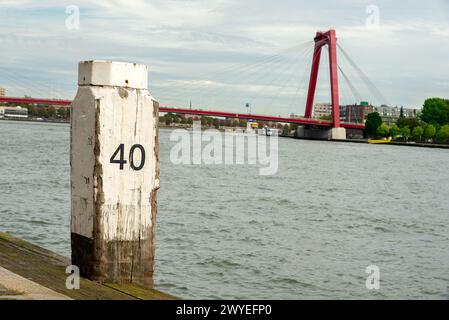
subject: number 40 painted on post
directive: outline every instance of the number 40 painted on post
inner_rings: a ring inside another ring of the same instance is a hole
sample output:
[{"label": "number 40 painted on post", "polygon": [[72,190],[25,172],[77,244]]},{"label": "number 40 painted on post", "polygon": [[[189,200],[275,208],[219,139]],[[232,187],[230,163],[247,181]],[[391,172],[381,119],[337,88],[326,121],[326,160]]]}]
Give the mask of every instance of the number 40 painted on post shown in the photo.
[{"label": "number 40 painted on post", "polygon": [[[131,147],[129,154],[130,167],[135,171],[139,171],[142,170],[145,164],[145,150],[143,146],[139,144],[136,144]],[[120,170],[124,170],[124,165],[128,163],[127,162],[124,158],[125,149],[125,145],[124,144],[120,144],[110,159],[110,163],[117,164],[121,165],[120,166]],[[137,167],[134,162],[134,153],[136,149],[139,149],[141,153],[141,159],[140,163]],[[116,158],[119,153],[119,159],[116,159]]]}]

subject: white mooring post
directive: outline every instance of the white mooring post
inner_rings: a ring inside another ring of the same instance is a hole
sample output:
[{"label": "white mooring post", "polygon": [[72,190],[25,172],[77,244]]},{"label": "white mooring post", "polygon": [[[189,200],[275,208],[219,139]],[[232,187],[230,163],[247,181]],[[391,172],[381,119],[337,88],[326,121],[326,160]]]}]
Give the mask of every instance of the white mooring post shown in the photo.
[{"label": "white mooring post", "polygon": [[78,92],[72,105],[71,122],[71,232],[72,264],[79,267],[82,276],[100,282],[123,283],[133,283],[152,288],[153,279],[155,244],[155,227],[157,208],[157,192],[159,185],[158,137],[157,133],[159,105],[151,96],[147,89],[148,70],[146,66],[137,64],[105,61],[86,61],[79,64]]}]

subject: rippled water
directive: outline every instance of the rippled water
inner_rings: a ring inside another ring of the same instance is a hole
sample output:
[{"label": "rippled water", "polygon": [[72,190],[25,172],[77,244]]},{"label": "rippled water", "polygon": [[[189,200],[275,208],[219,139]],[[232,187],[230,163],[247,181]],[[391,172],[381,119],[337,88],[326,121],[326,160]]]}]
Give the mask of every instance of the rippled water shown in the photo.
[{"label": "rippled water", "polygon": [[[161,186],[158,199],[159,209],[157,232],[157,266],[155,281],[157,288],[184,298],[272,298],[277,299],[344,298],[393,299],[402,298],[449,299],[449,151],[445,150],[303,141],[280,138],[279,153],[279,172],[276,176],[260,177],[257,168],[252,166],[176,166],[169,161],[170,144],[168,130],[160,130]],[[69,125],[22,123],[0,121],[0,229],[65,255],[69,256]],[[380,268],[380,291],[366,290],[366,267],[372,264]]]}]

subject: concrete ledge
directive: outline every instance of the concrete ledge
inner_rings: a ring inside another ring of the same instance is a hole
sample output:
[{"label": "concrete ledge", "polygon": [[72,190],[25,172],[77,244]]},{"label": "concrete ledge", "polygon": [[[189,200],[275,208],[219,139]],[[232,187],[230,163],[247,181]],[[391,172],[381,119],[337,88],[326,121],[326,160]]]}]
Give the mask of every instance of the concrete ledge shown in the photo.
[{"label": "concrete ledge", "polygon": [[0,267],[0,284],[10,291],[19,293],[16,295],[10,296],[0,295],[0,300],[4,298],[18,300],[22,299],[31,300],[72,300],[72,299],[36,283],[30,280],[20,276],[4,268]]},{"label": "concrete ledge", "polygon": [[[65,273],[66,267],[70,265],[70,260],[50,251],[22,240],[0,232],[0,266],[19,276],[36,284],[44,287],[58,294],[77,300],[171,300],[176,299],[175,297],[156,290],[143,288],[139,286],[128,284],[102,284],[82,278],[80,278],[80,290],[70,290],[66,288],[66,281],[68,274]],[[0,272],[0,285],[4,281],[9,281]],[[37,288],[36,294],[40,291]],[[17,291],[21,291],[19,287]]]}]

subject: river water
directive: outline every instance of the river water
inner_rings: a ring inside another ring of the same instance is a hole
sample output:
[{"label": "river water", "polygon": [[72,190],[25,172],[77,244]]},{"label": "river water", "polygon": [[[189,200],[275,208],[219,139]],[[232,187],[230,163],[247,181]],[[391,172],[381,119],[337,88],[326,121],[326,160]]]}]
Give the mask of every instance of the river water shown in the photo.
[{"label": "river water", "polygon": [[[155,288],[184,298],[255,299],[342,299],[346,298],[379,299],[449,299],[449,151],[445,150],[361,144],[316,142],[279,138],[279,170],[275,176],[259,176],[258,168],[251,165],[174,165],[170,160],[170,130],[160,129],[161,187],[158,197],[157,240]],[[69,225],[70,206],[69,173],[69,125],[60,124],[25,123],[0,121],[0,230],[30,241],[66,256],[70,256]],[[380,289],[368,291],[366,267],[376,265],[380,273]]]}]

